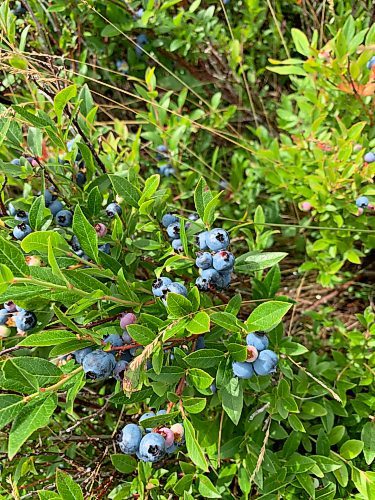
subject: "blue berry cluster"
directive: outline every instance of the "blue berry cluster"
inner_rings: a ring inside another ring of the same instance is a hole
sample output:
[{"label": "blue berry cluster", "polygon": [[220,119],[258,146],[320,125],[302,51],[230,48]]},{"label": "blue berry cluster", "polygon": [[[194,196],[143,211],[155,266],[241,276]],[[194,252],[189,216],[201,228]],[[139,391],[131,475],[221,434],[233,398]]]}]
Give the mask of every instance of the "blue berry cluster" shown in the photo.
[{"label": "blue berry cluster", "polygon": [[161,176],[165,177],[169,177],[175,174],[175,170],[170,162],[170,155],[167,146],[163,145],[159,145],[156,149],[157,151],[156,158],[158,161],[158,171]]},{"label": "blue berry cluster", "polygon": [[5,337],[9,335],[11,330],[8,327],[14,326],[19,330],[17,331],[26,332],[32,329],[36,326],[37,322],[37,318],[34,312],[26,310],[18,306],[12,301],[8,301],[4,303],[2,310],[0,308],[0,326],[3,327],[0,331],[0,337]]},{"label": "blue berry cluster", "polygon": [[166,304],[167,296],[169,292],[181,295],[187,297],[187,291],[186,287],[182,284],[178,282],[173,282],[170,278],[166,277],[161,277],[153,282],[152,287],[152,292],[155,297],[161,298],[164,304]]},{"label": "blue berry cluster", "polygon": [[[180,446],[184,444],[184,429],[181,423],[174,424],[169,427],[144,428],[141,421],[154,417],[155,413],[151,411],[143,414],[139,419],[138,425],[132,423],[127,425],[119,432],[118,442],[120,449],[124,454],[135,454],[141,461],[154,463],[161,460],[165,455],[174,453]],[[167,413],[166,410],[160,410],[155,415],[162,415]]]},{"label": "blue berry cluster", "polygon": [[200,270],[200,275],[196,280],[196,285],[200,291],[219,290],[228,288],[231,281],[231,276],[235,261],[234,255],[228,249],[230,242],[229,234],[223,229],[217,228],[197,234],[197,243],[200,249],[196,259],[196,265]]},{"label": "blue berry cluster", "polygon": [[275,372],[278,361],[278,357],[274,351],[268,349],[269,342],[268,338],[264,332],[254,332],[248,334],[246,338],[248,356],[246,362],[233,362],[232,367],[234,375],[242,379],[249,379],[254,375],[264,376],[265,375],[269,375]]},{"label": "blue berry cluster", "polygon": [[180,238],[180,225],[181,223],[179,217],[173,214],[168,213],[163,216],[161,222],[165,229],[166,227],[167,234],[171,242],[172,247],[175,251],[179,253],[183,252],[183,247],[182,242]]}]

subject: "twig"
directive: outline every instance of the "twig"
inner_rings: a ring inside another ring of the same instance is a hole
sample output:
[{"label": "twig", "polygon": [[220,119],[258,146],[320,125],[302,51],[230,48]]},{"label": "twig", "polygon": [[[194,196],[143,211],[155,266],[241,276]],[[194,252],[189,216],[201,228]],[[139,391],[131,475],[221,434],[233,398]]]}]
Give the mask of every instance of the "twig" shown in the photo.
[{"label": "twig", "polygon": [[255,476],[258,472],[260,469],[261,465],[263,461],[266,450],[266,446],[269,438],[271,421],[271,417],[269,416],[266,421],[265,424],[264,428],[266,429],[265,436],[263,442],[255,468],[252,474],[250,480],[251,484],[254,480]]}]

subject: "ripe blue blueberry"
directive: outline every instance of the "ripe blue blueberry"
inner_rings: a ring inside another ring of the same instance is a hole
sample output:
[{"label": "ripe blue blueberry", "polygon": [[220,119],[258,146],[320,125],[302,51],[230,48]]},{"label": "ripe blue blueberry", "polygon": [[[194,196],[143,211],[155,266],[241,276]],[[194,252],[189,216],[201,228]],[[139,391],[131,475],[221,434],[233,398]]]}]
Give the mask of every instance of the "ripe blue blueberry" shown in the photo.
[{"label": "ripe blue blueberry", "polygon": [[73,251],[77,252],[82,249],[81,248],[79,241],[76,235],[73,235],[71,241],[71,246],[73,250]]},{"label": "ripe blue blueberry", "polygon": [[127,424],[121,431],[119,434],[118,443],[120,448],[123,453],[128,454],[134,454],[138,451],[140,443],[142,439],[142,429],[135,424]]},{"label": "ripe blue blueberry", "polygon": [[164,409],[160,409],[162,410],[157,411],[156,415],[162,415],[167,414],[167,411]]},{"label": "ripe blue blueberry", "polygon": [[255,347],[258,351],[261,351],[268,348],[269,342],[268,337],[262,332],[252,332],[247,335],[246,340],[247,345]]},{"label": "ripe blue blueberry", "polygon": [[65,227],[70,227],[72,223],[73,217],[72,213],[68,210],[61,210],[56,214],[55,219],[56,223],[60,226]]},{"label": "ripe blue blueberry", "polygon": [[229,188],[229,182],[223,179],[221,181],[220,179],[219,186],[221,190],[225,190]]},{"label": "ripe blue blueberry", "polygon": [[369,152],[365,154],[363,158],[365,162],[370,163],[375,162],[375,153],[373,152]]},{"label": "ripe blue blueberry", "polygon": [[113,347],[120,347],[124,345],[124,344],[123,340],[121,336],[117,334],[111,334],[105,337],[104,336],[103,343],[105,344],[109,344]]},{"label": "ripe blue blueberry", "polygon": [[159,278],[153,282],[152,287],[152,292],[154,296],[158,297],[162,297],[167,291],[167,287],[171,284],[172,284],[172,280],[169,278],[165,277],[161,277]]},{"label": "ripe blue blueberry", "polygon": [[143,52],[142,47],[146,44],[148,43],[148,39],[146,35],[145,34],[141,34],[136,37],[136,44],[139,45],[135,47],[135,51],[137,56],[139,57],[143,55]]},{"label": "ripe blue blueberry", "polygon": [[105,352],[101,350],[95,350],[85,356],[82,363],[84,373],[85,373],[87,378],[95,380],[102,380],[106,379],[110,377],[116,365],[116,361],[114,355],[109,352]]},{"label": "ripe blue blueberry", "polygon": [[207,239],[208,231],[205,231],[196,235],[196,243],[199,247],[200,250],[207,250],[208,248],[207,243]]},{"label": "ripe blue blueberry", "polygon": [[129,66],[127,62],[126,61],[121,59],[116,61],[116,67],[117,71],[125,75],[127,74],[129,70]]},{"label": "ripe blue blueberry", "polygon": [[23,210],[17,210],[14,218],[18,221],[28,223],[29,221],[29,217],[27,212]]},{"label": "ripe blue blueberry", "polygon": [[266,349],[260,352],[258,358],[252,363],[254,370],[257,375],[268,375],[275,372],[278,361],[278,357],[274,351]]},{"label": "ripe blue blueberry", "polygon": [[360,196],[356,201],[356,206],[360,208],[367,208],[369,203],[369,201],[367,197],[365,196]]},{"label": "ripe blue blueberry", "polygon": [[4,303],[4,309],[5,309],[9,312],[15,312],[17,310],[16,307],[16,306],[13,301],[8,301]]},{"label": "ripe blue blueberry", "polygon": [[195,283],[196,287],[197,285],[198,290],[204,292],[209,291],[209,284],[207,280],[202,278],[200,275],[196,280]]},{"label": "ripe blue blueberry", "polygon": [[6,310],[8,309],[2,308],[4,309],[0,309],[0,325],[5,325],[10,315],[9,311]]},{"label": "ripe blue blueberry", "polygon": [[72,354],[78,364],[82,364],[84,357],[93,351],[93,348],[89,347],[87,347],[73,352]]},{"label": "ripe blue blueberry", "polygon": [[196,213],[191,213],[190,215],[189,213],[188,219],[192,221],[195,221],[199,219],[199,215]]},{"label": "ripe blue blueberry", "polygon": [[99,251],[100,251],[106,254],[110,255],[111,249],[109,242],[98,246]]},{"label": "ripe blue blueberry", "polygon": [[207,291],[211,288],[215,288],[219,283],[220,285],[220,278],[221,278],[218,272],[214,269],[210,268],[211,269],[206,269],[202,270],[201,275],[196,281],[196,285],[200,291]]},{"label": "ripe blue blueberry", "polygon": [[179,222],[179,218],[176,215],[168,213],[162,217],[162,222],[161,220],[162,225],[166,228],[170,225],[174,223]]},{"label": "ripe blue blueberry", "polygon": [[165,163],[165,164],[159,166],[159,173],[161,176],[168,177],[172,176],[175,172],[175,169],[169,163]]},{"label": "ripe blue blueberry", "polygon": [[170,238],[174,239],[178,239],[180,235],[180,223],[178,222],[174,222],[167,227],[167,233]]},{"label": "ripe blue blueberry", "polygon": [[217,389],[216,384],[214,383],[210,385],[210,389],[213,394],[216,393]]},{"label": "ripe blue blueberry", "polygon": [[155,149],[157,150],[156,159],[159,161],[163,160],[167,158],[168,158],[168,148],[164,145],[160,145]]},{"label": "ripe blue blueberry", "polygon": [[63,210],[63,205],[60,201],[56,199],[50,203],[48,207],[54,217],[58,212],[59,212]]},{"label": "ripe blue blueberry", "polygon": [[21,162],[19,158],[16,158],[12,160],[11,161],[10,163],[14,165],[19,166],[21,165]]},{"label": "ripe blue blueberry", "polygon": [[202,336],[199,336],[196,343],[195,350],[200,350],[205,348],[206,347],[204,339],[204,336],[200,335]]},{"label": "ripe blue blueberry", "polygon": [[137,9],[134,14],[134,19],[139,19],[143,16],[144,10],[142,7],[138,9]]},{"label": "ripe blue blueberry", "polygon": [[212,263],[213,259],[211,254],[208,252],[204,252],[196,257],[196,266],[201,269],[208,269],[212,267]]},{"label": "ripe blue blueberry", "polygon": [[230,285],[231,281],[231,277],[232,271],[230,270],[228,271],[220,272],[221,282],[220,284],[222,289],[227,289]]},{"label": "ripe blue blueberry", "polygon": [[25,311],[25,310],[19,312],[15,314],[15,320],[16,326],[19,330],[23,331],[27,331],[35,327],[37,323],[37,319],[34,313],[30,311]]},{"label": "ripe blue blueberry", "polygon": [[140,459],[146,462],[156,462],[160,460],[165,454],[166,450],[165,441],[164,437],[159,434],[155,433],[149,433],[144,436],[141,441],[139,447],[139,455]]},{"label": "ripe blue blueberry", "polygon": [[32,231],[31,227],[25,223],[22,223],[14,227],[13,231],[13,235],[17,240],[21,240],[31,233]]},{"label": "ripe blue blueberry", "polygon": [[45,205],[47,207],[49,207],[50,204],[57,199],[57,197],[54,192],[52,187],[44,191],[44,195]]},{"label": "ripe blue blueberry", "polygon": [[128,334],[127,330],[124,330],[122,336],[122,340],[123,338],[124,345],[132,344],[133,342],[133,340],[129,333]]},{"label": "ripe blue blueberry", "polygon": [[173,282],[167,286],[167,292],[169,292],[185,296],[186,297],[187,295],[187,291],[186,287],[182,284],[177,282]]},{"label": "ripe blue blueberry", "polygon": [[243,379],[249,379],[253,376],[254,372],[253,368],[252,363],[244,362],[233,362],[232,365],[233,372],[236,377]]},{"label": "ripe blue blueberry", "polygon": [[178,449],[178,444],[174,443],[170,446],[165,448],[167,449],[165,450],[167,454],[171,454],[175,453]]},{"label": "ripe blue blueberry", "polygon": [[[139,424],[141,424],[141,422],[149,418],[151,418],[155,416],[155,413],[152,411],[151,411],[143,414],[139,419]],[[152,430],[152,428],[145,428],[146,432],[151,432]]]},{"label": "ripe blue blueberry", "polygon": [[183,251],[183,247],[181,239],[174,239],[171,244],[173,249],[178,253],[182,253]]},{"label": "ripe blue blueberry", "polygon": [[368,61],[366,66],[367,66],[368,69],[372,69],[373,66],[375,66],[375,56],[372,56],[370,60]]},{"label": "ripe blue blueberry", "polygon": [[108,217],[113,218],[117,215],[121,215],[122,214],[122,210],[120,206],[117,203],[113,202],[106,207],[106,212],[108,216]]},{"label": "ripe blue blueberry", "polygon": [[76,176],[76,182],[78,186],[82,188],[86,182],[87,178],[86,179],[86,175],[83,171],[79,171]]},{"label": "ripe blue blueberry", "polygon": [[114,369],[113,374],[114,378],[119,381],[123,381],[124,377],[124,374],[129,364],[129,362],[128,361],[124,359],[120,359],[119,362],[118,360]]},{"label": "ripe blue blueberry", "polygon": [[234,255],[231,252],[227,251],[221,251],[214,254],[213,259],[213,267],[218,271],[227,271],[232,269],[234,265],[235,259]]},{"label": "ripe blue blueberry", "polygon": [[218,251],[226,249],[229,245],[230,241],[228,233],[222,229],[214,229],[209,231],[206,237],[206,243],[210,250],[217,252]]}]

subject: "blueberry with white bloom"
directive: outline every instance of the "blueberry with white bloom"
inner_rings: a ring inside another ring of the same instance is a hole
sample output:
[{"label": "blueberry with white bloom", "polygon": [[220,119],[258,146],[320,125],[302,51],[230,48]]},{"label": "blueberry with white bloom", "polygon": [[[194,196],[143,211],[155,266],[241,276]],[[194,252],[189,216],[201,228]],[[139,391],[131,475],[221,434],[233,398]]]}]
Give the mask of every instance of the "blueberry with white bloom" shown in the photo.
[{"label": "blueberry with white bloom", "polygon": [[118,442],[120,450],[125,454],[134,454],[138,451],[140,443],[142,439],[142,429],[135,424],[128,424],[120,431],[119,435]]},{"label": "blueberry with white bloom", "polygon": [[229,245],[230,241],[228,233],[224,229],[220,229],[216,228],[208,232],[206,239],[206,243],[209,249],[216,252],[221,250],[225,250]]}]

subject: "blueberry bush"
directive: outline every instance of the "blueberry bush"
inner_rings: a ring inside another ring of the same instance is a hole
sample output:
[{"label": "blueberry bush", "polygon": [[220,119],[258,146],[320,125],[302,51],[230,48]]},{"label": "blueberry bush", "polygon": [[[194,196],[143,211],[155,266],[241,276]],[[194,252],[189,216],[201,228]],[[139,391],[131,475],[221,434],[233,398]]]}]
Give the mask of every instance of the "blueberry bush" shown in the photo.
[{"label": "blueberry bush", "polygon": [[371,2],[219,0],[149,2],[114,0],[8,0],[0,2],[1,57],[0,136],[0,496],[5,499],[196,499],[375,499],[374,353],[373,266],[375,195],[374,185],[375,163],[375,30]]}]

